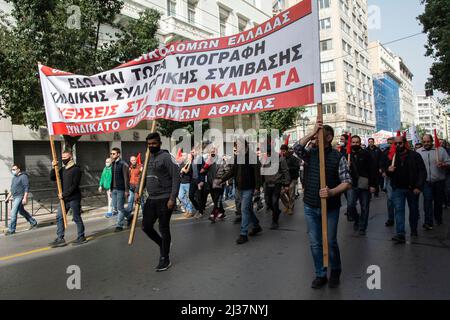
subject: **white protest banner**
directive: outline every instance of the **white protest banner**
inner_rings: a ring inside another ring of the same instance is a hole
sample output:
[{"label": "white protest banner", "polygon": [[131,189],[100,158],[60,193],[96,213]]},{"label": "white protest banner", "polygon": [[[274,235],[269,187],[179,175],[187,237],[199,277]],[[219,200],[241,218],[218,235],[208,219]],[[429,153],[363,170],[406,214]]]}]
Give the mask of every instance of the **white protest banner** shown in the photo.
[{"label": "white protest banner", "polygon": [[141,121],[164,118],[175,121],[189,121],[295,107],[321,102],[320,64],[317,5],[316,0],[305,0],[256,27],[236,35],[213,39],[175,43],[146,54],[114,69],[91,76],[75,75],[39,64],[39,70],[47,118],[49,134],[81,135],[105,133],[131,129]]}]

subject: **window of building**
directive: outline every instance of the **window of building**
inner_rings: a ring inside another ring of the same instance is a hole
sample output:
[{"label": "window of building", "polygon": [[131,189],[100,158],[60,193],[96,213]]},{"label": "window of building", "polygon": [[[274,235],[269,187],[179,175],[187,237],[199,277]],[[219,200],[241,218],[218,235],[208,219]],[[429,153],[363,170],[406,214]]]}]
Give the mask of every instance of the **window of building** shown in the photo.
[{"label": "window of building", "polygon": [[327,51],[332,49],[332,39],[326,39],[328,40],[324,40],[320,42],[320,47],[321,51]]},{"label": "window of building", "polygon": [[349,25],[343,20],[341,18],[341,28],[343,31],[349,35],[350,35],[351,29]]},{"label": "window of building", "polygon": [[187,5],[188,3],[188,22],[192,24],[196,24],[195,23],[196,8],[197,2],[192,0],[188,0]]},{"label": "window of building", "polygon": [[244,18],[239,16],[238,19],[238,28],[239,32],[242,32],[246,30],[248,22],[248,20]]},{"label": "window of building", "polygon": [[329,8],[330,6],[330,0],[318,0],[319,2],[319,8],[322,9]]},{"label": "window of building", "polygon": [[325,61],[321,63],[321,72],[325,73],[326,72],[336,71],[335,70],[334,60],[329,60],[331,61]]},{"label": "window of building", "polygon": [[323,112],[323,114],[336,114],[336,108],[337,104],[335,103],[331,103],[333,104],[325,104],[322,106]]},{"label": "window of building", "polygon": [[326,19],[321,19],[320,22],[320,28],[321,30],[326,29],[330,29],[331,27],[331,18],[324,18]]},{"label": "window of building", "polygon": [[346,41],[342,40],[342,47],[345,52],[351,55],[352,53],[352,48]]},{"label": "window of building", "polygon": [[348,16],[350,15],[349,5],[348,4],[348,0],[340,0],[340,7],[343,12]]},{"label": "window of building", "polygon": [[330,82],[326,83],[323,83],[322,86],[322,93],[327,93],[336,92],[336,87],[335,82]]},{"label": "window of building", "polygon": [[167,15],[170,16],[175,16],[176,14],[176,0],[167,0]]},{"label": "window of building", "polygon": [[226,34],[226,26],[228,18],[230,14],[230,12],[225,9],[221,7],[219,7],[219,16],[220,32],[220,36],[225,36]]}]

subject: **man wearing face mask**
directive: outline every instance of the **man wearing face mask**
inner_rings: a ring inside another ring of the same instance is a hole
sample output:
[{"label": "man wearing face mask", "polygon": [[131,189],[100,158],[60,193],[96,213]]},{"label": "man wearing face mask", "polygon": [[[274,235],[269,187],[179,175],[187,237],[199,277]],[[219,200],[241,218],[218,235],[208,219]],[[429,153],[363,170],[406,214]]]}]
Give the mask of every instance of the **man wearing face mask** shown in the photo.
[{"label": "man wearing face mask", "polygon": [[[433,226],[433,212],[434,214],[434,219],[437,225],[442,225],[443,206],[445,197],[446,177],[446,169],[450,164],[450,159],[445,149],[441,146],[437,151],[433,145],[433,137],[429,134],[425,134],[422,139],[423,147],[416,151],[422,156],[423,161],[424,161],[427,174],[427,178],[423,189],[425,220],[423,227],[426,230],[432,230]],[[436,158],[436,153],[438,153],[439,159]]]},{"label": "man wearing face mask", "polygon": [[[316,277],[312,284],[312,288],[317,289],[321,288],[328,282],[327,273],[327,268],[323,267],[322,227],[321,208],[321,198],[327,199],[327,218],[328,230],[329,264],[331,269],[329,283],[329,288],[334,288],[339,287],[341,271],[341,261],[339,248],[337,240],[337,232],[341,202],[340,203],[341,194],[346,192],[353,185],[346,158],[338,151],[332,148],[331,143],[334,137],[334,132],[333,128],[327,125],[324,126],[321,120],[317,119],[314,131],[307,135],[294,146],[294,151],[306,164],[305,170],[304,209],[311,249],[315,267]],[[320,172],[319,149],[315,148],[307,149],[305,147],[312,138],[317,140],[320,128],[324,135],[326,187],[321,190],[320,181]]]},{"label": "man wearing face mask", "polygon": [[129,195],[129,168],[125,161],[121,160],[121,152],[119,148],[112,148],[110,155],[112,160],[112,178],[111,183],[112,205],[114,212],[118,212],[117,221],[116,225],[115,232],[119,232],[123,231],[124,219],[126,218],[128,222],[128,227],[132,221],[132,217],[129,211],[124,209],[124,204]]},{"label": "man wearing face mask", "polygon": [[[146,139],[151,155],[148,163],[147,174],[145,178],[145,183],[148,193],[148,198],[144,206],[142,226],[143,230],[147,235],[151,239],[160,247],[160,258],[156,270],[158,272],[167,270],[171,265],[169,256],[171,240],[170,227],[170,220],[175,206],[180,184],[180,169],[177,163],[167,150],[161,150],[161,139],[159,134],[155,132],[149,134]],[[160,235],[154,228],[155,220],[159,220],[159,227]],[[139,203],[140,195],[136,193],[135,203]]]},{"label": "man wearing face mask", "polygon": [[[378,184],[377,174],[378,175],[377,167],[373,158],[368,150],[361,147],[361,138],[356,135],[352,137],[351,142],[352,152],[350,158],[350,170],[353,183],[352,188],[347,191],[348,207],[348,214],[354,219],[354,229],[355,231],[359,230],[359,235],[364,236],[366,232],[368,224],[370,200],[370,193],[374,193]],[[361,211],[361,215],[358,214],[356,206],[359,200]]]},{"label": "man wearing face mask", "polygon": [[[59,174],[61,181],[62,189],[62,193],[57,196],[64,201],[66,212],[70,209],[72,209],[73,216],[73,220],[76,224],[77,228],[77,239],[72,243],[75,245],[86,243],[84,223],[81,217],[81,192],[79,187],[82,173],[80,168],[73,160],[72,151],[64,151],[62,155],[62,159],[63,167],[59,170]],[[53,247],[61,247],[66,245],[65,238],[64,240],[65,230],[63,220],[61,207],[59,207],[57,214],[57,238],[49,244]],[[50,178],[52,181],[56,181],[56,174],[54,168],[58,165],[58,161],[53,161],[52,164],[53,168],[50,172]]]},{"label": "man wearing face mask", "polygon": [[11,218],[10,223],[8,229],[5,233],[5,235],[10,235],[14,234],[16,230],[17,216],[18,213],[24,217],[30,224],[29,231],[37,226],[37,221],[25,210],[24,205],[26,205],[28,201],[29,185],[29,180],[28,176],[26,172],[22,172],[20,165],[14,164],[11,169],[13,177],[11,184],[11,188],[9,193],[5,201],[7,204],[12,198],[13,201],[10,214]]},{"label": "man wearing face mask", "polygon": [[400,136],[396,136],[394,142],[396,145],[396,152],[394,165],[390,160],[387,168],[386,173],[390,180],[392,188],[392,201],[394,206],[395,216],[396,235],[391,239],[397,243],[405,243],[405,202],[408,201],[409,213],[409,221],[412,237],[417,237],[417,227],[419,216],[419,211],[418,206],[419,196],[424,187],[427,176],[425,165],[421,156],[417,152],[406,149],[406,137]]},{"label": "man wearing face mask", "polygon": [[107,194],[108,204],[108,211],[105,215],[105,217],[109,218],[113,216],[112,208],[111,203],[112,205],[111,190],[112,173],[111,162],[111,158],[107,158],[105,161],[105,168],[103,169],[99,183],[99,192],[101,192],[105,190]]},{"label": "man wearing face mask", "polygon": [[344,157],[347,156],[347,151],[346,151],[348,140],[348,135],[346,134],[342,134],[340,137],[339,147],[339,151]]}]

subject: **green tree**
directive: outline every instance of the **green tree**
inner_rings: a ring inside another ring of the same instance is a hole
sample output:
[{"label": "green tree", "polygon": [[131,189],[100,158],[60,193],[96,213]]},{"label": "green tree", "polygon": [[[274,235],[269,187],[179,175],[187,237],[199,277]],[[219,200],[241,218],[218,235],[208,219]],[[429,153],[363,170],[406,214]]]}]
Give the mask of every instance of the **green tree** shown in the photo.
[{"label": "green tree", "polygon": [[[115,22],[125,2],[119,0],[49,0],[45,1],[25,0],[5,0],[13,5],[11,15],[1,15],[0,21],[0,71],[2,76],[0,82],[0,117],[10,117],[15,124],[23,124],[34,130],[46,124],[45,113],[37,66],[37,62],[62,70],[78,74],[92,75],[109,69],[156,48],[159,43],[155,37],[158,27],[160,13],[151,9],[143,11],[137,20],[123,18],[120,23]],[[106,33],[101,36],[101,25],[111,25],[115,33]],[[78,138],[65,136],[66,142],[71,148]]]},{"label": "green tree", "polygon": [[298,107],[296,108],[283,109],[271,111],[259,113],[259,116],[261,120],[262,127],[268,130],[275,129],[279,130],[281,134],[287,130],[293,127],[296,123],[299,113],[305,112],[305,107]]},{"label": "green tree", "polygon": [[450,93],[450,9],[450,1],[446,0],[421,0],[422,4],[425,4],[425,12],[417,18],[423,26],[423,31],[428,34],[428,41],[426,47],[426,56],[432,57],[435,61],[430,70],[431,77],[429,81],[433,88],[448,94]]}]

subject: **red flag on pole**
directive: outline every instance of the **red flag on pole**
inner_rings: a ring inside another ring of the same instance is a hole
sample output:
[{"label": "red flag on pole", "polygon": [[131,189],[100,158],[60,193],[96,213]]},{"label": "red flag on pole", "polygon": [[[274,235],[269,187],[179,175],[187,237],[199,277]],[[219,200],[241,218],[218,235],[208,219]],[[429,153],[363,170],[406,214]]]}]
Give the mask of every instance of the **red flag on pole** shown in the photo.
[{"label": "red flag on pole", "polygon": [[391,162],[396,152],[396,146],[395,142],[391,144],[390,149],[388,155],[389,160],[391,160]]},{"label": "red flag on pole", "polygon": [[285,143],[283,144],[288,145],[289,144],[290,136],[290,135],[289,133],[285,140]]},{"label": "red flag on pole", "polygon": [[405,148],[408,150],[410,150],[410,146],[408,141],[406,139],[407,133],[405,132],[407,131],[403,132],[403,137],[404,137],[406,141]]},{"label": "red flag on pole", "polygon": [[140,165],[138,166],[142,165],[141,157],[141,153],[138,153],[136,160],[137,161],[137,165]]},{"label": "red flag on pole", "polygon": [[401,136],[401,134],[400,130],[397,130],[397,136]]},{"label": "red flag on pole", "polygon": [[176,161],[179,161],[182,157],[182,150],[183,149],[179,148],[176,156]]},{"label": "red flag on pole", "polygon": [[351,135],[349,132],[347,145],[347,149],[346,152],[347,150],[347,155],[351,154],[351,143],[352,137],[351,139]]},{"label": "red flag on pole", "polygon": [[437,133],[435,128],[434,131],[434,141],[435,147],[436,149],[441,147],[439,137],[438,139]]}]

